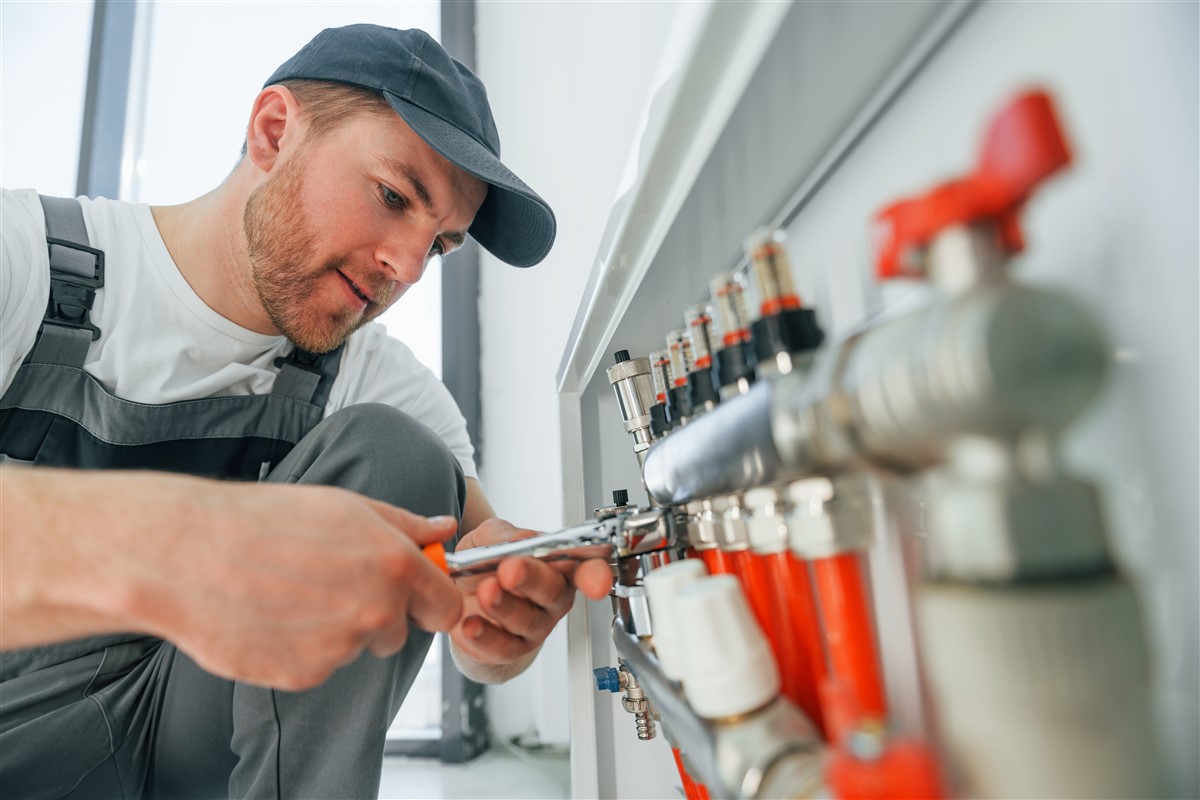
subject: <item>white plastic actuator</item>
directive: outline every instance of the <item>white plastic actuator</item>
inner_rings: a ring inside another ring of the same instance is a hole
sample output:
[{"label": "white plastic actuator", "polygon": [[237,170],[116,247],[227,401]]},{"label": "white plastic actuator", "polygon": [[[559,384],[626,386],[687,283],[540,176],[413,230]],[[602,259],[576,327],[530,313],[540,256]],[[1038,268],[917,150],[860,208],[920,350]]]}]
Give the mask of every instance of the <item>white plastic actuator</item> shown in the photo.
[{"label": "white plastic actuator", "polygon": [[687,627],[687,618],[678,615],[676,600],[679,593],[684,587],[705,577],[707,573],[702,560],[689,558],[653,569],[642,580],[648,598],[653,626],[654,649],[664,673],[673,680],[682,680],[684,659],[681,652],[679,639],[680,631]]},{"label": "white plastic actuator", "polygon": [[1100,577],[1057,583],[980,586],[958,583],[926,583],[918,593],[923,658],[935,696],[942,699],[938,713],[965,797],[1129,798],[1165,796],[1149,693],[1150,666],[1137,599],[1132,588],[1117,577]]},{"label": "white plastic actuator", "polygon": [[684,661],[683,685],[687,699],[699,717],[715,720],[749,713],[765,706],[777,697],[780,689],[780,677],[768,642],[755,620],[737,578],[731,575],[720,575],[700,579],[686,586],[679,592],[675,612],[680,618],[704,622],[681,630],[680,648]]}]

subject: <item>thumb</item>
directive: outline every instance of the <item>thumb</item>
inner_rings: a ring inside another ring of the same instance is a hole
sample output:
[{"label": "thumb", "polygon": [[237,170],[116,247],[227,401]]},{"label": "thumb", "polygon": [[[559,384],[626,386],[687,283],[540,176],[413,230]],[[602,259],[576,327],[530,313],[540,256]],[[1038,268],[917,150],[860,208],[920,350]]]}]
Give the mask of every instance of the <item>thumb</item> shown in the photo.
[{"label": "thumb", "polygon": [[458,530],[458,520],[452,516],[425,517],[387,503],[372,501],[373,508],[391,525],[419,545],[444,542],[451,538]]}]

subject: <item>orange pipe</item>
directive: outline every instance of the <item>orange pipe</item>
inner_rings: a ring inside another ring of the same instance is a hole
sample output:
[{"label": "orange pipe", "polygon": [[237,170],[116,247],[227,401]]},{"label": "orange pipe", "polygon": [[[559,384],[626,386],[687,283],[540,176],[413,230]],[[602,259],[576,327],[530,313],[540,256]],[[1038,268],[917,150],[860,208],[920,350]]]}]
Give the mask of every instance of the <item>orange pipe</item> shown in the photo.
[{"label": "orange pipe", "polygon": [[680,776],[685,797],[689,800],[698,800],[698,794],[696,789],[696,785],[690,776],[683,762],[679,748],[672,748],[672,753]]},{"label": "orange pipe", "polygon": [[725,552],[726,556],[732,567],[733,573],[741,583],[749,604],[760,627],[767,636],[776,652],[777,664],[779,660],[778,646],[771,635],[774,627],[772,619],[769,578],[760,559],[749,549]]},{"label": "orange pipe", "polygon": [[780,668],[783,694],[800,707],[821,732],[825,731],[819,688],[826,672],[816,611],[806,565],[785,551],[757,556],[767,576],[772,616],[773,640],[779,644],[776,653]]},{"label": "orange pipe", "polygon": [[852,695],[856,709],[861,715],[882,718],[886,716],[886,703],[880,674],[873,627],[858,554],[847,553],[811,561],[817,597],[820,603],[831,672],[835,680],[844,683]]},{"label": "orange pipe", "polygon": [[724,552],[714,546],[710,548],[698,551],[700,557],[704,562],[710,575],[733,574],[733,569]]},{"label": "orange pipe", "polygon": [[937,762],[929,748],[921,743],[908,740],[895,740],[887,743],[880,756],[872,760],[859,760],[843,748],[835,749],[826,764],[826,782],[838,800],[940,800],[947,797]]}]

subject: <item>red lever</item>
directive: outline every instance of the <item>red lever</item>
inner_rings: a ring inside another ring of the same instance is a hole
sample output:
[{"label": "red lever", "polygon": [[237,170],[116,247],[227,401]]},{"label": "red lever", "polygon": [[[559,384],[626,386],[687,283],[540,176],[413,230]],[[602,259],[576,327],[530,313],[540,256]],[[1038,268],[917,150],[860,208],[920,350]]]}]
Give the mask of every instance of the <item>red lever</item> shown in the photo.
[{"label": "red lever", "polygon": [[973,174],[944,183],[922,196],[899,201],[882,209],[873,220],[876,272],[880,279],[920,274],[905,258],[905,253],[925,247],[931,239],[943,230],[975,221],[988,219],[996,221],[1003,246],[1008,254],[1018,253],[1024,245],[1017,214],[1039,183],[1071,162],[1071,154],[1049,95],[1043,90],[1031,90],[1019,96],[993,118],[985,134],[979,162]]}]

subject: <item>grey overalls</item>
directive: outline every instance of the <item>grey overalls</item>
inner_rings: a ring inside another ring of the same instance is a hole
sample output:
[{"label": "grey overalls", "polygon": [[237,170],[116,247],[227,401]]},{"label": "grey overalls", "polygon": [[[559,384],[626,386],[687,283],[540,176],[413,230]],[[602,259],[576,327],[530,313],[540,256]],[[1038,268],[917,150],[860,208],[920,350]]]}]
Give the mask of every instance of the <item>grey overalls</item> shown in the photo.
[{"label": "grey overalls", "polygon": [[[360,797],[377,795],[385,733],[429,649],[430,634],[414,629],[404,650],[391,660],[364,656],[316,689],[300,693],[279,692],[214,678],[167,642],[136,634],[104,636],[0,654],[0,797],[220,797]],[[428,515],[461,513],[466,494],[462,470],[442,441],[420,423],[390,407],[371,403],[347,408],[323,420],[325,404],[339,368],[342,348],[318,357],[297,351],[275,362],[280,371],[270,395],[207,398],[160,405],[135,403],[118,398],[82,369],[90,343],[101,335],[87,316],[95,293],[103,286],[104,255],[90,246],[79,202],[43,197],[51,268],[50,300],[37,342],[0,401],[0,462],[97,469],[150,469],[229,479],[334,484]],[[163,564],[163,569],[186,570],[186,564]]]}]

